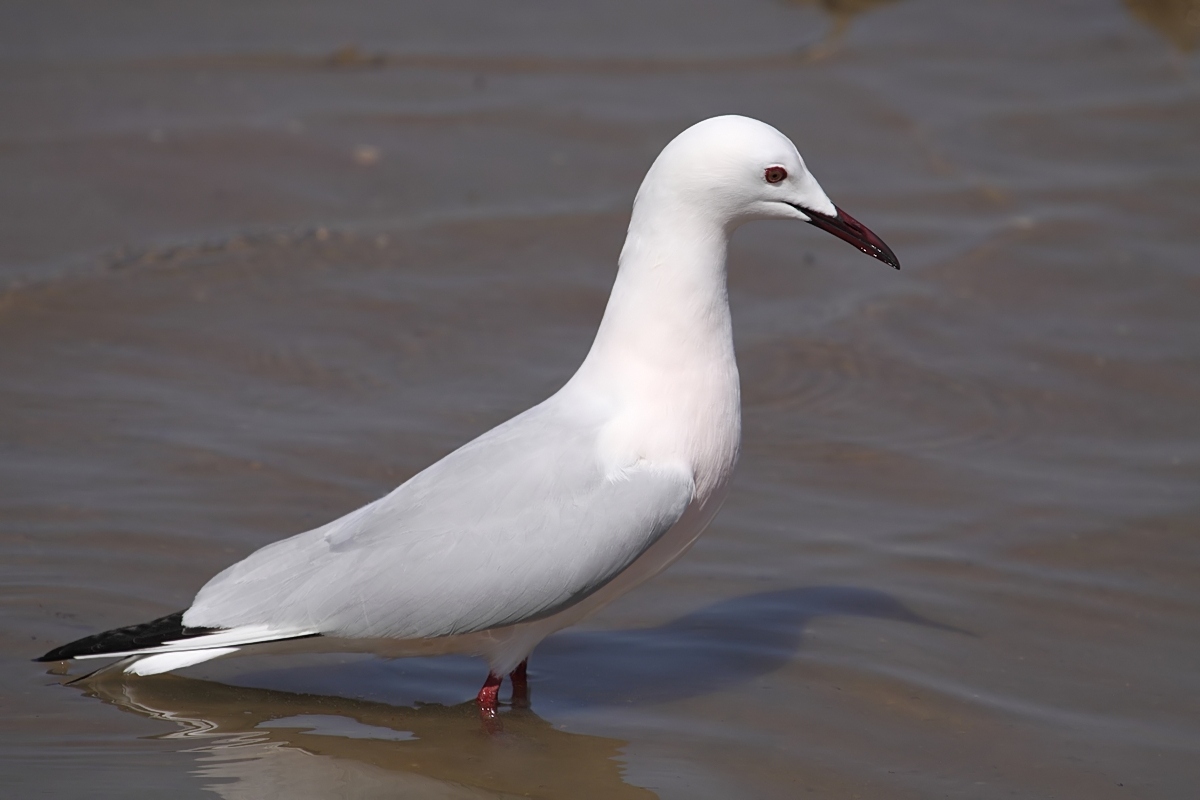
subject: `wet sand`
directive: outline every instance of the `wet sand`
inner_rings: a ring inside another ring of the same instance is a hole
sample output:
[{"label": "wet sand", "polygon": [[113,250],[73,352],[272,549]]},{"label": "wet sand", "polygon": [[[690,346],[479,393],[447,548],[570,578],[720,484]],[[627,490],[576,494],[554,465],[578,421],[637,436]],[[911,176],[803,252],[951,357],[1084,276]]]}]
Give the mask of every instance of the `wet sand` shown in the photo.
[{"label": "wet sand", "polygon": [[[995,797],[1182,798],[1194,795],[1200,742],[1200,289],[1200,73],[1195,2],[826,2],[443,5],[417,12],[387,4],[159,4],[106,9],[87,3],[14,3],[0,35],[0,641],[0,777],[6,796],[720,798]],[[321,523],[378,496],[444,453],[556,390],[584,355],[604,305],[635,186],[661,145],[695,119],[732,111],[762,117],[793,137],[830,196],[886,239],[905,265],[898,274],[817,231],[764,222],[740,230],[731,249],[730,284],[744,401],[744,451],[730,500],[708,533],[681,563],[581,626],[546,640],[531,662],[533,708],[502,713],[503,733],[486,734],[470,706],[483,666],[469,659],[255,658],[214,662],[171,676],[72,688],[28,659],[77,636],[181,609],[211,574],[263,544]]]}]

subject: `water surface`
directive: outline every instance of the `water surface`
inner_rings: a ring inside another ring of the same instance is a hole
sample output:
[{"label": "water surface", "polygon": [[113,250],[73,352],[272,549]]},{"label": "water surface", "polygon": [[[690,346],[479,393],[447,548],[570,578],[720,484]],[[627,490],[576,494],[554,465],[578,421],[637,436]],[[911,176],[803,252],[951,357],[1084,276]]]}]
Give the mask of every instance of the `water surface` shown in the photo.
[{"label": "water surface", "polygon": [[[1195,212],[1200,205],[1200,109],[1195,2],[655,2],[587,4],[444,2],[430,8],[311,1],[300,5],[12,3],[0,42],[0,402],[0,770],[7,796],[720,798],[999,797],[1178,798],[1194,794],[1200,732],[1200,283]],[[604,305],[634,190],[656,152],[696,119],[729,111],[761,117],[793,137],[830,196],[886,239],[905,264],[900,274],[805,226],[756,223],[734,237],[729,278],[744,396],[744,453],[728,504],[695,549],[669,571],[578,628],[548,639],[531,660],[533,708],[502,714],[503,732],[484,731],[469,704],[483,675],[472,659],[258,658],[213,662],[175,676],[70,688],[29,659],[68,639],[182,609],[211,574],[263,544],[324,522],[380,495],[444,453],[556,390],[584,355]]]}]

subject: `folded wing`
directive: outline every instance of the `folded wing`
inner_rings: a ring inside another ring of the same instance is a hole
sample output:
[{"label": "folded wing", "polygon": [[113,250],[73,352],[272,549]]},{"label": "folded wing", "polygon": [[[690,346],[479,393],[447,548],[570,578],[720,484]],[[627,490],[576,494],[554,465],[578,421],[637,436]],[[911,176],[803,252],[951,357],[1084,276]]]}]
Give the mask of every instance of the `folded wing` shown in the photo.
[{"label": "folded wing", "polygon": [[545,617],[580,601],[615,577],[678,521],[693,496],[692,475],[682,464],[634,463],[615,467],[603,464],[596,445],[600,427],[562,419],[544,405],[526,412],[446,457],[383,498],[321,528],[269,545],[216,576],[200,591],[184,618],[185,625],[228,629],[249,626],[350,637],[422,638],[468,633]]}]

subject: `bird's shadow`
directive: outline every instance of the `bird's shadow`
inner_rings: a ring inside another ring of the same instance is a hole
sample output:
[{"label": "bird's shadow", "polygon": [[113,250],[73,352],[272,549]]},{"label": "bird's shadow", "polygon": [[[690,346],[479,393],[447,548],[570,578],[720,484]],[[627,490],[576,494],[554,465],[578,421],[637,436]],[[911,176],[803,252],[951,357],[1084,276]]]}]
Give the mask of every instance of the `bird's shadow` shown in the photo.
[{"label": "bird's shadow", "polygon": [[722,601],[654,628],[617,631],[569,631],[547,640],[538,653],[541,683],[557,694],[568,693],[573,705],[645,704],[666,702],[718,692],[775,672],[793,659],[800,650],[807,626],[821,616],[854,616],[901,622],[961,633],[965,632],[924,618],[885,592],[842,586],[819,586],[780,590],[741,596]]}]

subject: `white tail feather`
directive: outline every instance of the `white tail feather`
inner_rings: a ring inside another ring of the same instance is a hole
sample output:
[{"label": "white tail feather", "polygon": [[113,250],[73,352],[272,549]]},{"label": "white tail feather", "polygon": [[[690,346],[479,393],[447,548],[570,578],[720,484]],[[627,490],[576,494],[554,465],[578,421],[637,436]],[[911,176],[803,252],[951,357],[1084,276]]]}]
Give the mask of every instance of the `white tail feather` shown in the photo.
[{"label": "white tail feather", "polygon": [[163,653],[142,657],[135,660],[123,669],[124,673],[142,676],[158,674],[190,666],[231,653],[235,652],[240,648],[234,647],[226,647]]}]

